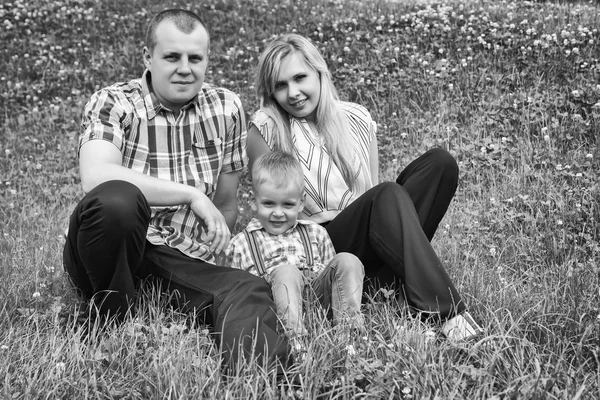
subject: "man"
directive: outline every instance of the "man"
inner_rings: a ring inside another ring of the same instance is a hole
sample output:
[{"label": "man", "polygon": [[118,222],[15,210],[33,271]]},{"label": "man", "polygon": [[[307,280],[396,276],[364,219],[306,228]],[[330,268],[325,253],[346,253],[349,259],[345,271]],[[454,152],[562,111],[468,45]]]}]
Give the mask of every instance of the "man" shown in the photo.
[{"label": "man", "polygon": [[85,195],[72,214],[63,258],[66,270],[85,297],[90,298],[102,316],[122,319],[133,304],[136,280],[148,277],[172,294],[178,305],[187,310],[207,310],[227,363],[238,360],[240,348],[246,353],[263,357],[267,351],[271,360],[287,358],[287,343],[276,333],[277,321],[268,285],[261,279],[243,271],[213,264],[215,258],[228,244],[238,211],[236,194],[240,172],[245,165],[246,122],[240,99],[232,92],[203,82],[208,62],[210,37],[206,26],[196,14],[183,10],[166,10],[157,15],[149,25],[143,55],[145,70],[141,79],[113,85],[95,93],[85,107],[79,146],[80,176]]}]

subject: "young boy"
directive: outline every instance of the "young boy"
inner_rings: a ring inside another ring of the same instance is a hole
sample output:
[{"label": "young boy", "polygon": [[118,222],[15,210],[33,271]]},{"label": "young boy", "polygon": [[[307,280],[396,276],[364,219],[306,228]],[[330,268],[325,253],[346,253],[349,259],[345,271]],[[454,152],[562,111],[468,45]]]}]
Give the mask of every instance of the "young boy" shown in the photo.
[{"label": "young boy", "polygon": [[305,284],[309,284],[324,308],[331,310],[334,325],[347,318],[353,321],[361,321],[360,308],[364,274],[364,268],[360,260],[350,253],[336,254],[332,243],[325,228],[311,221],[297,219],[304,207],[304,178],[301,164],[290,154],[277,151],[265,154],[256,160],[252,167],[252,187],[250,203],[255,215],[246,228],[232,239],[225,253],[228,261],[225,265],[246,270],[256,275],[264,277],[270,285],[277,310],[288,336],[295,337],[306,334],[303,322],[302,310],[303,290]]}]

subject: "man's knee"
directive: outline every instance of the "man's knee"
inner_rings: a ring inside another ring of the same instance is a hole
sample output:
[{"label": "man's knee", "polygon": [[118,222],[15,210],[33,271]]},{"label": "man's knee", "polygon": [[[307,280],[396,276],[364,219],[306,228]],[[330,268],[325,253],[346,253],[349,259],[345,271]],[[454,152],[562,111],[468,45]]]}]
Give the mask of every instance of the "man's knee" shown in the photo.
[{"label": "man's knee", "polygon": [[82,220],[89,218],[93,218],[104,226],[120,232],[127,232],[128,230],[137,228],[140,222],[146,224],[150,217],[150,209],[144,196],[137,186],[127,182],[115,180],[105,182],[99,185],[87,194],[83,201],[85,204],[81,214]]}]

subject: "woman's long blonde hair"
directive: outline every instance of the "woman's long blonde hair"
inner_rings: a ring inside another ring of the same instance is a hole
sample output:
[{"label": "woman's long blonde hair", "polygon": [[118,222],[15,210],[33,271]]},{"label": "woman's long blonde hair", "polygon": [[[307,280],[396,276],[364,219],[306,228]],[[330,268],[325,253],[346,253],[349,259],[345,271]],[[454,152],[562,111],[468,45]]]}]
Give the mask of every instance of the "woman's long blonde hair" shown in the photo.
[{"label": "woman's long blonde hair", "polygon": [[293,152],[290,128],[290,116],[279,104],[274,97],[275,85],[280,73],[282,61],[292,53],[301,56],[309,67],[313,68],[318,73],[320,80],[320,97],[316,111],[316,127],[319,133],[324,139],[325,145],[349,188],[354,190],[359,169],[358,164],[353,162],[355,158],[350,142],[352,138],[348,120],[341,106],[339,98],[326,63],[318,50],[308,39],[296,34],[285,34],[271,41],[260,56],[255,86],[261,109],[275,121],[274,148],[289,153]]}]

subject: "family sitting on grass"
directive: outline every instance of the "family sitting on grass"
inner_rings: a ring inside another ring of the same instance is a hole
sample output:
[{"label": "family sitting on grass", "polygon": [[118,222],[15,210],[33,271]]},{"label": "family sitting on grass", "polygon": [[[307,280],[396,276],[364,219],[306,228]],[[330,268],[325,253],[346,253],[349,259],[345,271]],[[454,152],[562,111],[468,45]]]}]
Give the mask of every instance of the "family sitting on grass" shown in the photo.
[{"label": "family sitting on grass", "polygon": [[[71,215],[64,253],[64,265],[73,282],[100,318],[117,323],[133,312],[137,283],[143,279],[169,294],[174,306],[188,312],[205,311],[221,349],[226,367],[252,356],[283,370],[295,360],[297,338],[306,335],[302,314],[304,286],[310,290],[341,329],[360,329],[363,319],[359,311],[363,293],[383,288],[392,289],[411,316],[425,320],[451,341],[465,341],[483,331],[471,316],[430,243],[456,191],[459,170],[453,157],[442,149],[432,149],[408,165],[394,182],[379,182],[376,125],[364,106],[339,100],[326,63],[316,47],[300,35],[286,34],[270,42],[259,59],[256,87],[261,106],[247,126],[243,106],[237,94],[204,81],[209,58],[210,37],[207,25],[193,12],[171,8],[156,15],[148,27],[143,55],[145,70],[141,78],[113,85],[97,91],[85,107],[78,149],[81,183],[86,194]],[[250,204],[256,216],[241,233],[229,240],[238,215],[237,192],[240,175],[245,167],[251,167],[252,189]]]}]

